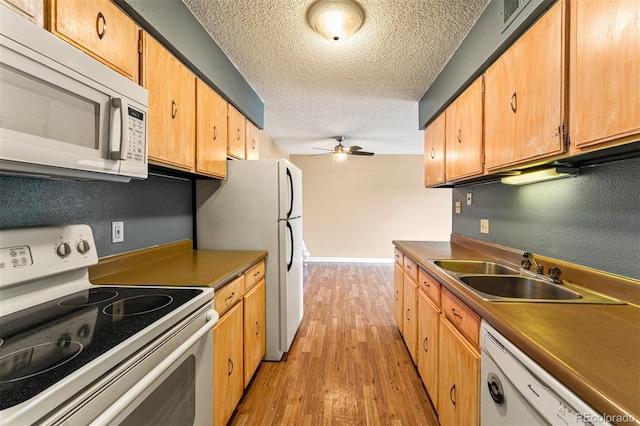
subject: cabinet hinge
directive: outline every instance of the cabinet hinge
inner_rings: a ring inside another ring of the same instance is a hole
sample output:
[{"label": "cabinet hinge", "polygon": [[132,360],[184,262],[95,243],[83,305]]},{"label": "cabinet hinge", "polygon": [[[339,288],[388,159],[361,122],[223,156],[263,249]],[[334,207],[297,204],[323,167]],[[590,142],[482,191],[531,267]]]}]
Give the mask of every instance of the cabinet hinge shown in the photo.
[{"label": "cabinet hinge", "polygon": [[564,149],[567,150],[569,147],[569,140],[566,127],[564,123],[559,126],[558,125],[557,132],[558,136],[561,138],[561,142]]}]

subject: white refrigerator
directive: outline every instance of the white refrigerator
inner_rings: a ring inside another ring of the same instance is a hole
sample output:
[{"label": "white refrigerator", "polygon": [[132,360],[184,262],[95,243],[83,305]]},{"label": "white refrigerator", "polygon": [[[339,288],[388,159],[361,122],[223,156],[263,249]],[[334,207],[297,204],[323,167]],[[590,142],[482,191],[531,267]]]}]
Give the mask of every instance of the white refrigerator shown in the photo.
[{"label": "white refrigerator", "polygon": [[198,249],[227,250],[268,250],[265,275],[266,285],[266,360],[278,362],[289,349],[300,324],[303,314],[302,207],[302,171],[286,159],[270,160],[228,161],[228,173],[226,181],[210,180],[197,180],[196,185],[196,243]]}]

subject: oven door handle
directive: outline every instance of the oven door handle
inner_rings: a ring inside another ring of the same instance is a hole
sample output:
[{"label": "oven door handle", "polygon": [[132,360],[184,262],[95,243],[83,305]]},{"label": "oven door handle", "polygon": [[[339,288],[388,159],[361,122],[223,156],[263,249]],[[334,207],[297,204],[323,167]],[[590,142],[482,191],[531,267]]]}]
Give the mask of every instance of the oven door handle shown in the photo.
[{"label": "oven door handle", "polygon": [[219,317],[216,311],[212,309],[206,313],[207,323],[198,330],[188,339],[137,383],[126,393],[90,424],[93,425],[106,425],[111,424],[117,416],[133,402],[174,363],[190,349],[195,344],[212,329],[218,321]]}]

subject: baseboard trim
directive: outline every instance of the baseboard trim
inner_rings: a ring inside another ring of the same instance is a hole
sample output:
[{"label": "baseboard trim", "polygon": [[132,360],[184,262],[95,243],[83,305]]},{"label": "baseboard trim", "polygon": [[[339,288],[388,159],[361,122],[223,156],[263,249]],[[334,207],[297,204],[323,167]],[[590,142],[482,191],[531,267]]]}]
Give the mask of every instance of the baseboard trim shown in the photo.
[{"label": "baseboard trim", "polygon": [[334,257],[309,257],[306,261],[306,263],[393,263],[395,258],[356,258]]}]

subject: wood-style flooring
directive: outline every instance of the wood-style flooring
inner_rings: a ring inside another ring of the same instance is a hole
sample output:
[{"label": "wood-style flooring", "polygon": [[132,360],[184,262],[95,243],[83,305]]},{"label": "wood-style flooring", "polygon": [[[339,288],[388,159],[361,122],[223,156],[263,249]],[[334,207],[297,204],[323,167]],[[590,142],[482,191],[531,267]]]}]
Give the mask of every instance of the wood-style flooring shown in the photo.
[{"label": "wood-style flooring", "polygon": [[393,319],[393,264],[310,263],[305,267],[304,300],[304,318],[290,350],[280,363],[263,361],[229,424],[238,425],[438,425],[435,415],[420,378]]}]

